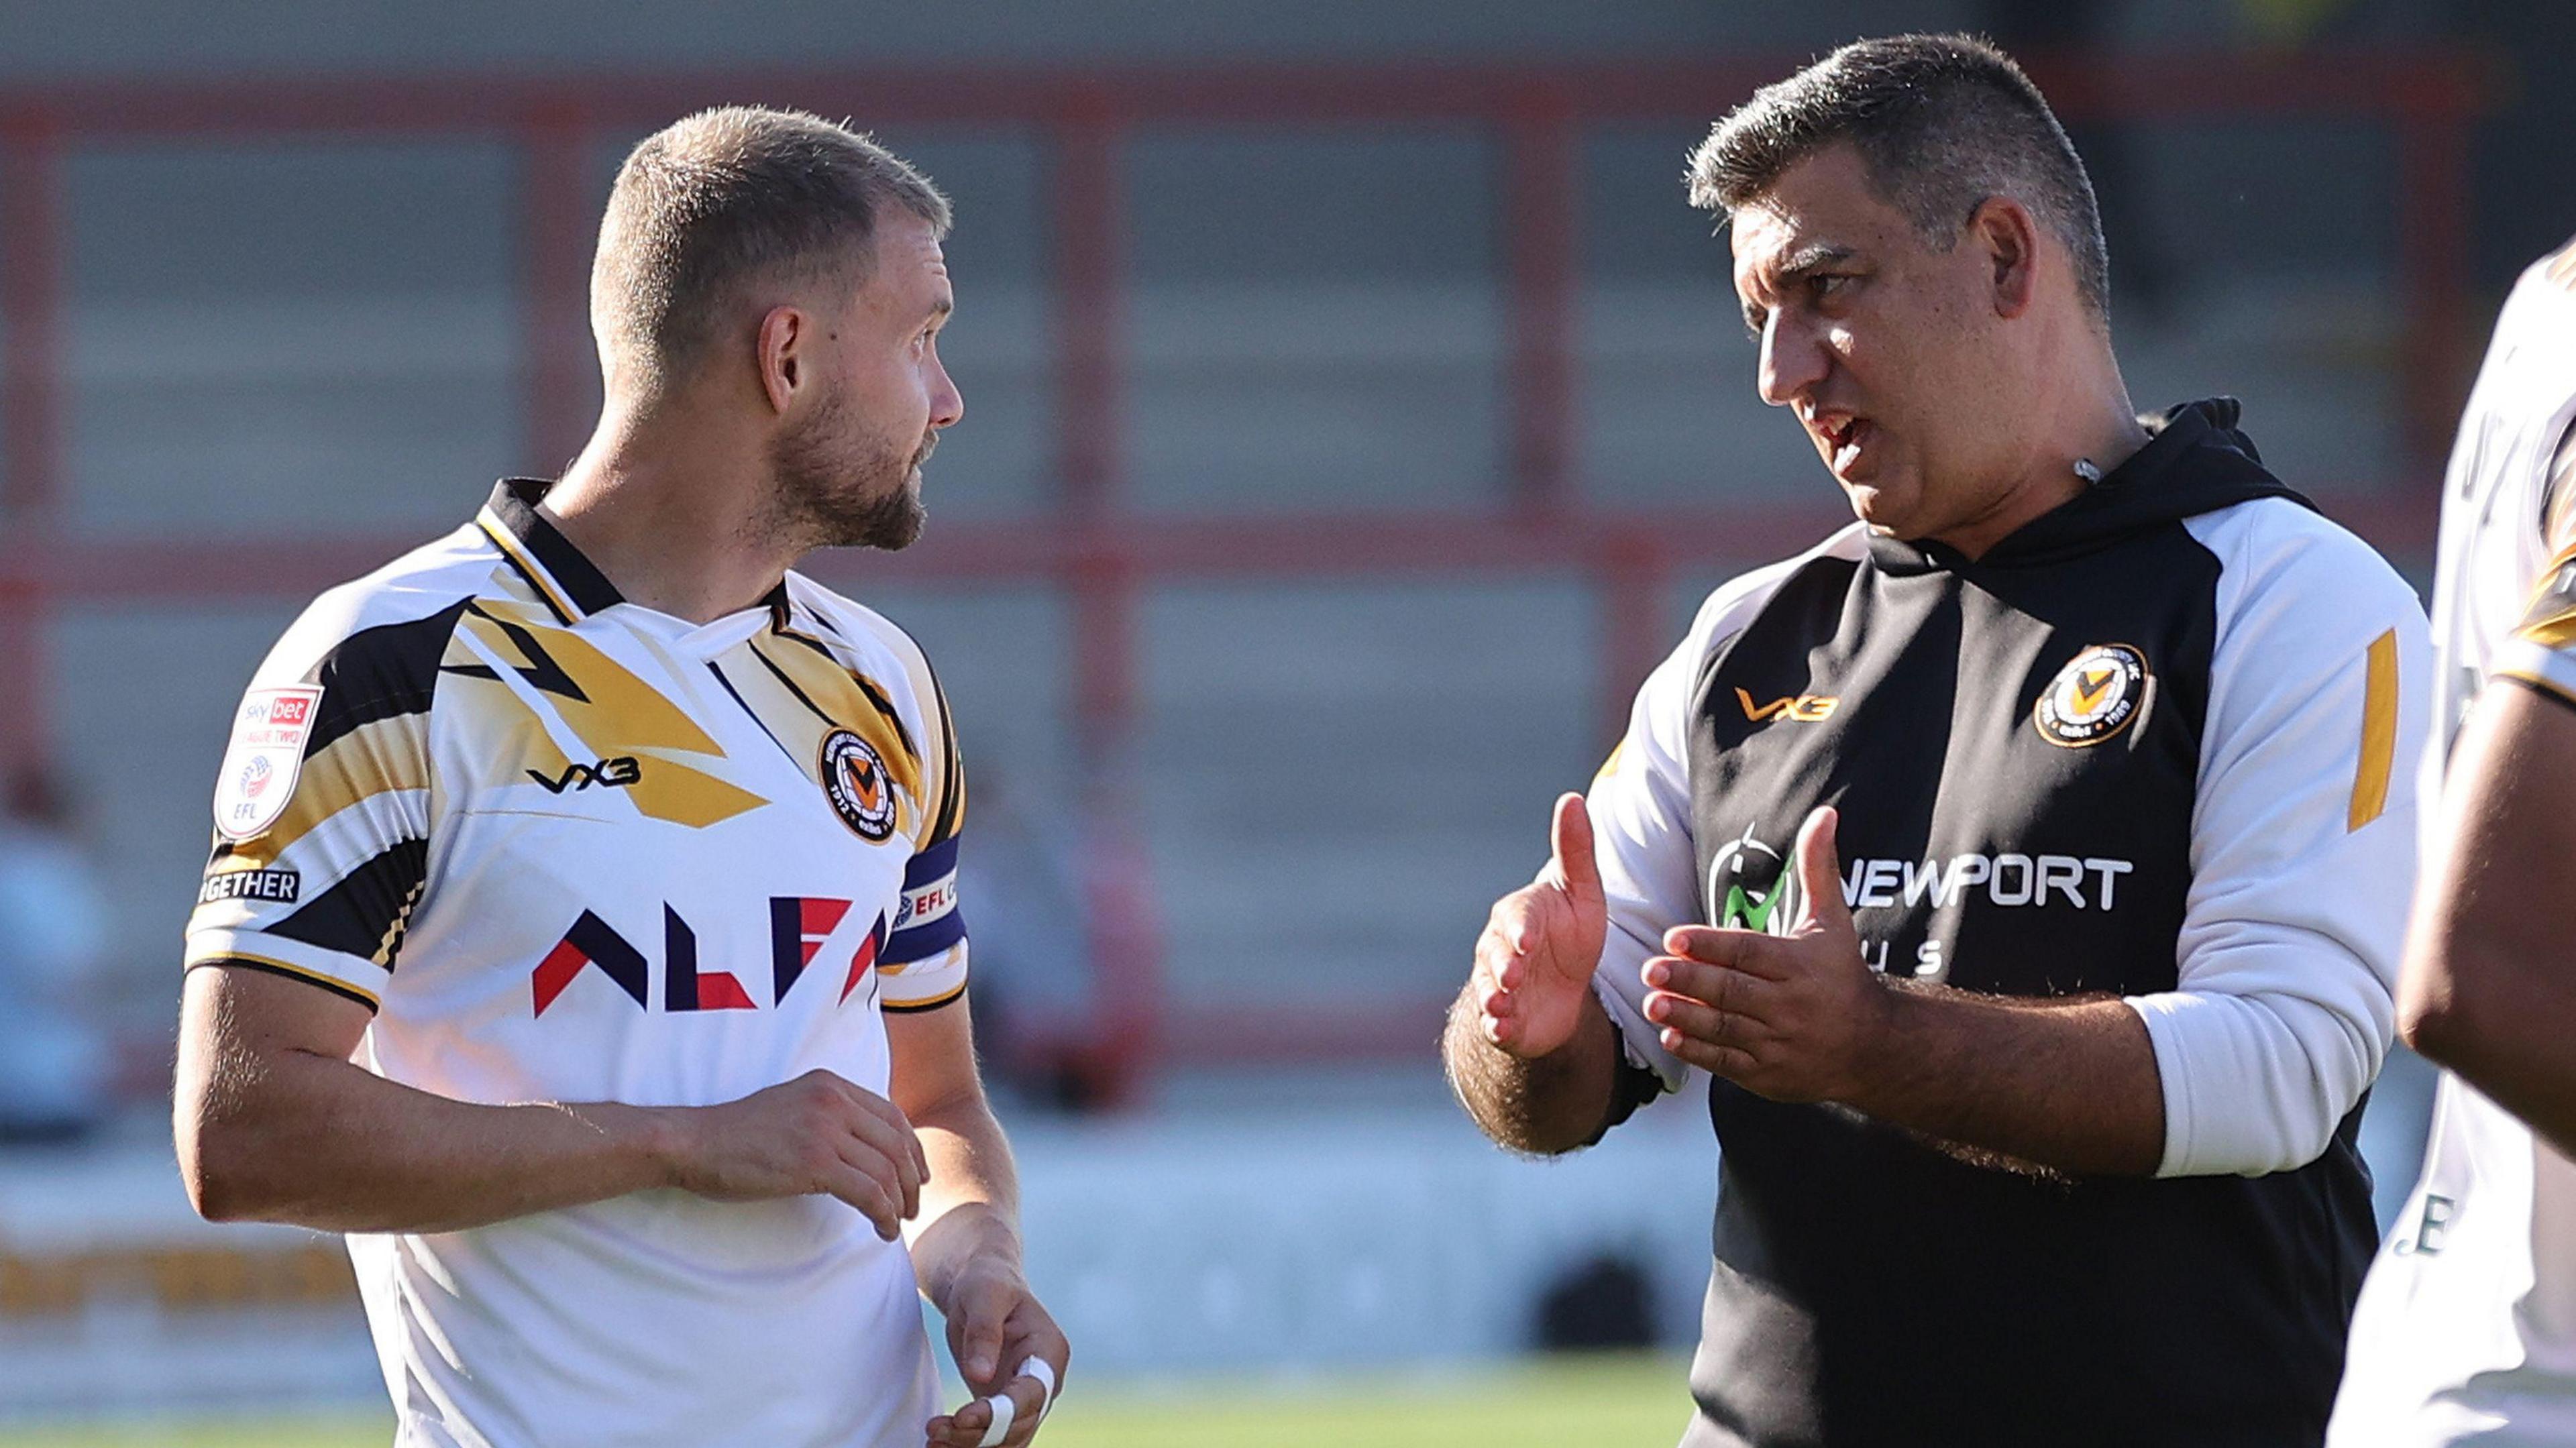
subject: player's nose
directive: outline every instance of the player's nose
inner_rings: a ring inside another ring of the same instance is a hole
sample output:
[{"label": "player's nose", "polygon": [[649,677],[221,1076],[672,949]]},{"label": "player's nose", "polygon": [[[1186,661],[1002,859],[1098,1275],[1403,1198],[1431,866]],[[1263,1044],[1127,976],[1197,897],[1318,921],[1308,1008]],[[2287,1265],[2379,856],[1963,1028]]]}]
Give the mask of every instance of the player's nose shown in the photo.
[{"label": "player's nose", "polygon": [[963,395],[941,363],[935,363],[929,423],[935,429],[944,429],[954,425],[963,418]]}]

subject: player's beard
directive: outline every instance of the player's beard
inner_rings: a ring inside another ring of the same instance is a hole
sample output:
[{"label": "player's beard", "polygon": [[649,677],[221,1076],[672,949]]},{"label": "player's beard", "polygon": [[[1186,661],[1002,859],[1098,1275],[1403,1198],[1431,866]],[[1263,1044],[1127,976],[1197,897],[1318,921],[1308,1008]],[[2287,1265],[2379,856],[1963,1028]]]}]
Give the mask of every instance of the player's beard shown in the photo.
[{"label": "player's beard", "polygon": [[910,445],[879,438],[857,440],[845,401],[837,397],[823,404],[803,426],[778,438],[771,448],[778,533],[802,547],[871,547],[895,552],[917,541],[927,516],[919,495],[919,468],[935,447],[936,433],[928,433]]}]

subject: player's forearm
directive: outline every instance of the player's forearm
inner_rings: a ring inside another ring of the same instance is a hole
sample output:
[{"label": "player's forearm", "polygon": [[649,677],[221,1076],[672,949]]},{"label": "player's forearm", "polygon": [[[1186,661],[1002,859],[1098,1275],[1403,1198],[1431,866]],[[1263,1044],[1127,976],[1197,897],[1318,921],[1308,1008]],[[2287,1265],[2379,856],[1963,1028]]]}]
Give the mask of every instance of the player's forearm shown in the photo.
[{"label": "player's forearm", "polygon": [[979,1091],[913,1114],[912,1121],[930,1171],[920,1194],[921,1212],[908,1229],[914,1263],[926,1297],[944,1307],[956,1277],[971,1262],[997,1263],[1016,1273],[1022,1269],[1016,1169],[1005,1135]]},{"label": "player's forearm", "polygon": [[2409,961],[2399,998],[2401,1031],[2407,1043],[2523,1119],[2561,1151],[2576,1155],[2576,1055],[2565,1046],[2570,1025],[2576,1022],[2576,989],[2566,984],[2561,953],[2539,941],[2484,942],[2471,932],[2441,939]]},{"label": "player's forearm", "polygon": [[1611,1112],[1617,1076],[1617,1032],[1597,998],[1586,992],[1575,1034],[1557,1051],[1528,1060],[1492,1044],[1480,1030],[1472,985],[1453,1005],[1443,1039],[1443,1056],[1454,1092],[1468,1113],[1491,1139],[1513,1151],[1556,1156],[1596,1140]]},{"label": "player's forearm", "polygon": [[2120,1000],[2008,1001],[1935,986],[1890,983],[1897,1003],[1885,1050],[1872,1062],[1848,1104],[1863,1113],[1952,1145],[2072,1174],[2149,1176],[2161,1165],[2166,1112],[2152,1042],[2136,1013]]},{"label": "player's forearm", "polygon": [[487,1106],[454,1101],[385,1080],[346,1061],[302,1051],[278,1051],[263,1059],[256,1080],[201,1103],[181,1121],[181,1161],[196,1205],[209,1219],[270,1221],[343,1232],[429,1232],[459,1230],[671,1183],[682,1127],[673,1113],[616,1104]]}]

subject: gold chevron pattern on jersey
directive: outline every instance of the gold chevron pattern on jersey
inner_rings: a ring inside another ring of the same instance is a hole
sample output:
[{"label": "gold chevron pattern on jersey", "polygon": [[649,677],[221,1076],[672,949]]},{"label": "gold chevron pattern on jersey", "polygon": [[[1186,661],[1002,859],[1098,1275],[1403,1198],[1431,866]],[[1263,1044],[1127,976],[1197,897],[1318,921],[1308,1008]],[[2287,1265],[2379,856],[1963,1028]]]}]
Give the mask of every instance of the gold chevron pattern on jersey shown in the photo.
[{"label": "gold chevron pattern on jersey", "polygon": [[883,685],[851,660],[852,642],[823,624],[823,632],[811,632],[783,622],[775,632],[782,641],[772,652],[784,655],[799,652],[792,644],[855,675],[866,702],[897,729],[906,751],[919,761],[926,794],[919,794],[922,830],[914,836],[918,847],[927,850],[957,836],[963,822],[968,789],[949,703],[925,655],[905,636],[887,627],[882,641],[894,650],[914,698],[925,701],[925,727],[933,732],[916,751]]},{"label": "gold chevron pattern on jersey", "polygon": [[471,712],[491,711],[512,722],[492,730],[503,748],[529,759],[522,767],[558,775],[570,762],[545,725],[548,717],[559,722],[597,758],[638,755],[656,762],[622,793],[647,817],[700,828],[766,805],[768,799],[719,776],[709,767],[724,760],[724,749],[677,706],[571,628],[536,621],[507,605],[477,600],[461,617],[444,671],[457,677],[461,703],[472,700]]},{"label": "gold chevron pattern on jersey", "polygon": [[725,676],[819,789],[826,785],[821,773],[824,739],[838,730],[855,733],[875,751],[893,787],[897,810],[895,830],[918,841],[930,813],[923,792],[922,755],[881,686],[836,659],[812,641],[782,637],[753,641],[746,646],[755,667],[727,669]]},{"label": "gold chevron pattern on jersey", "polygon": [[2576,643],[2576,544],[2559,550],[2538,578],[2526,613],[2514,636],[2553,650],[2564,649]]},{"label": "gold chevron pattern on jersey", "polygon": [[[260,667],[251,698],[311,697],[311,727],[290,767],[259,756],[275,816],[254,833],[217,837],[189,927],[187,964],[230,964],[305,979],[377,1008],[407,947],[419,991],[501,963],[532,968],[562,936],[562,921],[527,922],[491,902],[567,885],[598,891],[568,904],[607,911],[664,973],[653,1008],[671,1010],[670,971],[732,929],[727,912],[776,910],[778,901],[882,889],[882,898],[843,901],[854,931],[876,921],[873,966],[885,986],[868,997],[888,1009],[930,1009],[958,998],[968,971],[965,931],[954,884],[966,789],[948,705],[917,644],[874,612],[791,574],[753,608],[698,625],[630,606],[537,507],[543,484],[504,483],[474,523],[316,601]],[[673,861],[703,849],[717,857],[667,876],[688,900],[623,901],[623,881],[665,877]],[[798,884],[730,868],[771,848]],[[845,852],[894,865],[894,877],[816,864]],[[741,900],[693,898],[708,879],[738,882]],[[223,790],[254,791],[245,770],[227,766]],[[493,862],[513,850],[531,850],[532,869]],[[654,932],[654,909],[695,924]],[[778,950],[775,918],[752,951]]]}]

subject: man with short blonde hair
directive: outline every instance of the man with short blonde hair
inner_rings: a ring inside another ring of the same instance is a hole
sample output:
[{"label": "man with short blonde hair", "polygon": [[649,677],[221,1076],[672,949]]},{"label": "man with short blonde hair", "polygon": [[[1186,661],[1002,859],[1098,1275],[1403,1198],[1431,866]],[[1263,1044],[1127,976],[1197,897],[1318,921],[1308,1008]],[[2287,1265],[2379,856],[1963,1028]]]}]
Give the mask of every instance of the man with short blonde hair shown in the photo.
[{"label": "man with short blonde hair", "polygon": [[[893,623],[793,571],[815,546],[905,547],[921,528],[920,465],[963,408],[936,346],[954,301],[941,250],[949,209],[929,181],[867,139],[810,116],[738,107],[696,115],[641,143],[620,173],[602,231],[592,299],[606,395],[594,437],[559,481],[505,480],[473,523],[315,601],[256,671],[216,787],[214,849],[188,933],[175,1132],[189,1192],[208,1218],[282,1221],[345,1232],[406,1448],[552,1448],[558,1444],[959,1448],[1029,1442],[1066,1370],[1067,1344],[1024,1280],[1011,1157],[979,1083],[968,1024],[966,924],[954,888],[966,790],[947,701],[920,648]],[[937,1306],[973,1402],[942,1416],[918,1297]]]}]

